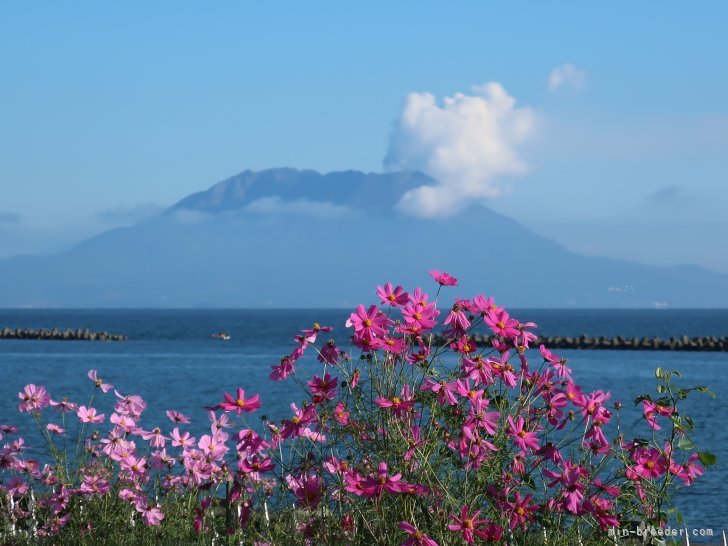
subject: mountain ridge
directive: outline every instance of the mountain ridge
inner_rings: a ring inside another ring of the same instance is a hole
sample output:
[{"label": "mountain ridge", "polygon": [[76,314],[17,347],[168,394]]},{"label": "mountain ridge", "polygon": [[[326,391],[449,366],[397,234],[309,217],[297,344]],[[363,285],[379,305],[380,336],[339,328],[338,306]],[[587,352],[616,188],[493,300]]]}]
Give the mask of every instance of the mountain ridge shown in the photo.
[{"label": "mountain ridge", "polygon": [[373,299],[375,285],[390,281],[410,288],[432,284],[426,271],[443,268],[460,278],[460,296],[484,293],[511,307],[651,307],[666,304],[672,307],[728,307],[728,276],[689,265],[663,268],[604,257],[585,257],[569,251],[555,241],[533,233],[513,219],[483,207],[475,207],[453,218],[428,220],[403,217],[394,208],[403,191],[435,181],[421,173],[367,173],[348,171],[320,174],[315,171],[286,168],[242,172],[184,198],[156,216],[129,227],[110,230],[84,240],[70,250],[53,256],[23,256],[0,261],[0,287],[0,307],[347,307]]}]

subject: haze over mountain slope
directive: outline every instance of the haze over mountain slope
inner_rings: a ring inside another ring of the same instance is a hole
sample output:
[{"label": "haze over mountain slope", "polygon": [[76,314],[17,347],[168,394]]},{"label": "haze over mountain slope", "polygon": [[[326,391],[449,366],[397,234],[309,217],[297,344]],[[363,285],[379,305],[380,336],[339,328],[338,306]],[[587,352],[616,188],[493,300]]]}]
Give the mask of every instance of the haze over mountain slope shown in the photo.
[{"label": "haze over mountain slope", "polygon": [[247,171],[183,199],[156,217],[131,227],[109,231],[87,240],[68,252],[46,257],[17,257],[0,262],[0,307],[339,307],[374,301],[375,286],[391,280],[410,289],[422,285],[434,293],[434,284],[426,273],[433,268],[449,271],[461,280],[457,293],[468,297],[482,292],[511,307],[649,307],[666,304],[672,307],[728,307],[728,276],[689,266],[659,268],[610,259],[578,256],[485,207],[474,207],[455,217],[436,220],[416,219],[399,215],[394,206],[405,191],[434,182],[421,173],[368,174],[352,171],[324,174],[291,169],[273,169],[260,172]]}]

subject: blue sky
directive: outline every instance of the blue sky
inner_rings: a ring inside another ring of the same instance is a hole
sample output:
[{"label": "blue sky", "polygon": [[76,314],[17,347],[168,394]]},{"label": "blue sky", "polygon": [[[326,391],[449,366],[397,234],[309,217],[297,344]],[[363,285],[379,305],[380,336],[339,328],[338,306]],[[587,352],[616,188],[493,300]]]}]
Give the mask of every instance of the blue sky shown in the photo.
[{"label": "blue sky", "polygon": [[[396,135],[401,135],[404,108],[412,93],[433,95],[439,112],[446,97],[479,95],[472,87],[495,81],[516,104],[509,111],[528,112],[528,129],[509,145],[523,169],[494,169],[484,185],[501,189],[486,199],[491,207],[582,253],[615,256],[654,264],[694,263],[728,273],[728,253],[722,249],[728,224],[728,72],[724,69],[728,43],[724,30],[728,6],[721,2],[665,2],[589,3],[380,2],[352,3],[130,2],[115,5],[94,2],[2,3],[0,9],[0,254],[56,252],[95,232],[134,221],[242,170],[287,166],[325,171],[348,169],[379,171]],[[404,165],[417,166],[411,155]]]}]

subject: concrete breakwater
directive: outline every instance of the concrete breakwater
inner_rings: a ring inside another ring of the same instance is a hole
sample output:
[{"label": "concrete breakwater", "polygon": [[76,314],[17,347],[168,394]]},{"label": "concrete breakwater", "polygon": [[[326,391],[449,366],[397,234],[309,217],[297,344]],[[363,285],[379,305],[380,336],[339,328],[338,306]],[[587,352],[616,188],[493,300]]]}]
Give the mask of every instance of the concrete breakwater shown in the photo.
[{"label": "concrete breakwater", "polygon": [[105,332],[93,332],[86,329],[79,329],[73,330],[69,329],[61,330],[55,328],[50,330],[42,329],[22,329],[18,328],[12,329],[5,327],[0,332],[0,339],[50,340],[66,340],[70,341],[77,340],[104,341],[122,341],[127,339],[127,336]]},{"label": "concrete breakwater", "polygon": [[[705,337],[691,337],[685,336],[662,339],[658,337],[635,337],[629,338],[620,336],[614,337],[592,337],[585,335],[577,337],[547,336],[539,336],[536,341],[530,343],[530,347],[538,347],[541,343],[550,349],[589,349],[612,350],[642,350],[675,351],[728,351],[728,336],[718,337],[713,336]],[[480,346],[490,344],[494,338],[492,335],[475,334],[470,337]],[[452,340],[452,338],[446,338],[440,334],[436,334],[432,342],[441,343]]]}]

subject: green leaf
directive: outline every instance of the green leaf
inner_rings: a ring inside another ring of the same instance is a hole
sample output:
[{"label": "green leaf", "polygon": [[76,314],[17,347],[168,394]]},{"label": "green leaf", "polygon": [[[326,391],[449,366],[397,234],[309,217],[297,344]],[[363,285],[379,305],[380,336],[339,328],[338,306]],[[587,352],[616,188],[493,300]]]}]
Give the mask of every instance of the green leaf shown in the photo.
[{"label": "green leaf", "polygon": [[705,386],[697,386],[699,387],[694,387],[693,390],[707,394],[713,398],[716,398],[716,394]]},{"label": "green leaf", "polygon": [[656,388],[658,393],[662,394],[666,392],[666,389],[664,385],[660,384],[658,384]]},{"label": "green leaf", "polygon": [[662,371],[660,367],[658,367],[655,372],[655,376],[657,379],[661,379],[662,377]]},{"label": "green leaf", "polygon": [[705,451],[698,453],[699,459],[705,467],[711,466],[715,464],[717,460],[717,458],[714,454],[710,452]]},{"label": "green leaf", "polygon": [[689,438],[685,437],[681,437],[678,441],[678,448],[686,450],[689,450],[695,448],[695,445]]},{"label": "green leaf", "polygon": [[681,375],[679,371],[675,370],[674,369],[671,373],[678,377],[681,377]]}]

